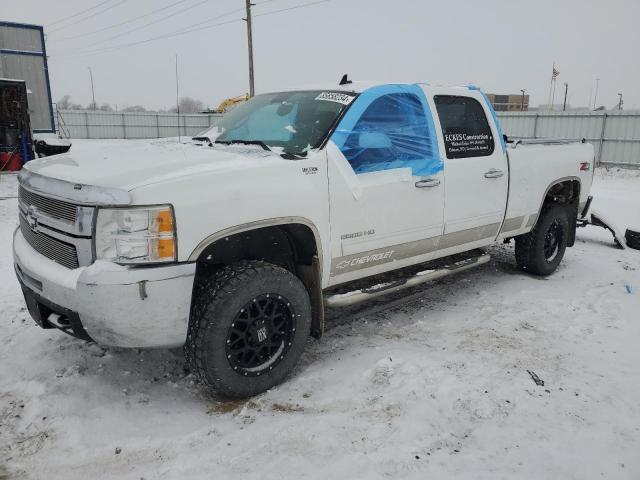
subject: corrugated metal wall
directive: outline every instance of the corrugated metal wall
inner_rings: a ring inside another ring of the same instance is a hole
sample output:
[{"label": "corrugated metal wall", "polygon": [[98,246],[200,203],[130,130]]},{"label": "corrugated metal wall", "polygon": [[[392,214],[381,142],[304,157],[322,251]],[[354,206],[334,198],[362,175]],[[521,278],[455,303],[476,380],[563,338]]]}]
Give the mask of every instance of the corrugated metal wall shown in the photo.
[{"label": "corrugated metal wall", "polygon": [[72,138],[113,139],[133,139],[175,137],[179,135],[190,136],[196,135],[215,123],[220,114],[194,114],[180,115],[169,113],[154,113],[118,112],[59,110],[56,116],[56,122],[63,135]]},{"label": "corrugated metal wall", "polygon": [[0,21],[0,77],[13,79],[24,80],[28,89],[28,100],[30,113],[31,127],[37,131],[53,131],[53,114],[49,89],[47,68],[46,53],[43,37],[42,27],[34,25],[19,24]]},{"label": "corrugated metal wall", "polygon": [[41,41],[40,31],[27,25],[23,26],[18,24],[11,24],[3,21],[0,30],[0,45],[5,49],[20,51],[28,51],[40,53],[44,50]]},{"label": "corrugated metal wall", "polygon": [[640,167],[640,112],[616,112],[497,112],[499,117],[503,130],[510,138],[540,138],[551,137],[556,138],[585,139],[594,145],[598,164],[610,164]]},{"label": "corrugated metal wall", "polygon": [[25,81],[28,89],[27,97],[29,106],[30,118],[32,129],[37,130],[51,130],[51,121],[49,101],[45,77],[43,74],[44,68],[44,58],[40,56],[22,55],[2,55],[0,58],[1,70],[13,78],[19,77],[19,79]]}]

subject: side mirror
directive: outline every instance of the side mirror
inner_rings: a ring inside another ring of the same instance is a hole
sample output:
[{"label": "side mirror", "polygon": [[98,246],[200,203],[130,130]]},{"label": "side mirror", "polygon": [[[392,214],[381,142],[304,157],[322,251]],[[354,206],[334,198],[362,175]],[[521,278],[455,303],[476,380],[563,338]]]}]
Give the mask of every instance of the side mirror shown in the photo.
[{"label": "side mirror", "polygon": [[374,132],[364,132],[360,134],[358,139],[359,143],[359,147],[362,149],[377,149],[392,148],[392,143],[388,136],[382,133]]}]

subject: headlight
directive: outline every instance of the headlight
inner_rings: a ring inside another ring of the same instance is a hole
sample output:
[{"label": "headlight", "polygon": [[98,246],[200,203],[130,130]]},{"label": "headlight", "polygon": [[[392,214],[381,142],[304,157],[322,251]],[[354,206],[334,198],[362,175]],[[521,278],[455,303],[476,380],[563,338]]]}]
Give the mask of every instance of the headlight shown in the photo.
[{"label": "headlight", "polygon": [[125,264],[168,262],[175,261],[177,252],[175,230],[175,221],[172,207],[168,205],[161,206],[125,208],[102,208],[98,209],[94,239],[96,259],[103,259]]}]

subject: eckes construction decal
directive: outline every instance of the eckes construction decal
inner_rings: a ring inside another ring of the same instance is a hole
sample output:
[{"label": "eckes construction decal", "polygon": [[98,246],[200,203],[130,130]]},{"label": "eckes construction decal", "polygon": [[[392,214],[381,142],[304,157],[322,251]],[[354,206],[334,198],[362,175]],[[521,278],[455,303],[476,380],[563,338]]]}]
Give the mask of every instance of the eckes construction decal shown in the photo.
[{"label": "eckes construction decal", "polygon": [[493,139],[491,135],[485,133],[479,134],[455,133],[445,133],[444,136],[447,157],[451,158],[473,156],[480,156],[490,154],[493,148]]}]

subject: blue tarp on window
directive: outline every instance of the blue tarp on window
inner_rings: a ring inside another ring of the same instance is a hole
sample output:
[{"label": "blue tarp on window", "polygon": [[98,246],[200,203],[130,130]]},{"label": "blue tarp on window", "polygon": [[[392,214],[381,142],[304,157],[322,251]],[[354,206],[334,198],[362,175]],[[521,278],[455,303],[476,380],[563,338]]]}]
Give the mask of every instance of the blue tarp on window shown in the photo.
[{"label": "blue tarp on window", "polygon": [[343,118],[332,136],[332,140],[340,149],[356,173],[361,173],[400,168],[411,168],[414,176],[431,175],[443,170],[443,163],[439,155],[435,130],[430,110],[423,91],[418,85],[384,85],[366,90],[356,99]]}]

